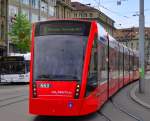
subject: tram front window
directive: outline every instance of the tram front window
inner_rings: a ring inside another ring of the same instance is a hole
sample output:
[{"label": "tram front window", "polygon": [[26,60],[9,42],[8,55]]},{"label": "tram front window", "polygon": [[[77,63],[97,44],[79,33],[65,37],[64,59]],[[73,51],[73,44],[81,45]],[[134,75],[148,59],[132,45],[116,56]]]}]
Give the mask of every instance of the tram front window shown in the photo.
[{"label": "tram front window", "polygon": [[87,38],[86,36],[68,35],[48,35],[44,36],[39,36],[35,37],[35,39],[34,44],[35,42],[34,49],[34,80],[74,80],[79,81],[81,80],[83,64],[85,51],[86,41],[87,43]]}]

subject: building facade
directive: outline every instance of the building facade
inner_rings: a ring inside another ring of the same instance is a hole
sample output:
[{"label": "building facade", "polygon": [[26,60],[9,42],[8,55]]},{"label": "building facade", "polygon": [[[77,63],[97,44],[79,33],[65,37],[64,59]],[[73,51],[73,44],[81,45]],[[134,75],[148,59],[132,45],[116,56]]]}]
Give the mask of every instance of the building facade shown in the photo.
[{"label": "building facade", "polygon": [[[121,29],[117,29],[114,33],[114,37],[120,42],[130,48],[137,50],[139,50],[139,28],[135,27],[133,27],[131,28]],[[150,65],[150,29],[149,27],[145,27],[145,58]]]},{"label": "building facade", "polygon": [[94,8],[89,5],[80,3],[81,2],[71,2],[71,0],[57,0],[56,5],[56,18],[75,18],[91,20],[95,20],[99,22],[107,31],[109,33],[112,35],[113,35],[113,32],[115,28],[114,27],[114,20],[113,20],[109,17],[103,13],[98,10],[99,9]]},{"label": "building facade", "polygon": [[55,12],[56,0],[9,0],[9,7],[8,5],[9,13],[9,22],[11,22],[11,18],[13,17],[20,12],[26,15],[28,19],[32,22],[35,22],[49,19],[50,18],[55,16]]},{"label": "building facade", "polygon": [[6,0],[0,0],[0,56],[2,56],[6,54],[5,52],[6,52],[7,38],[7,15],[8,11],[7,13],[8,8],[7,10],[8,5],[7,7],[8,3],[8,1]]},{"label": "building facade", "polygon": [[0,53],[8,52],[13,51],[13,45],[11,42],[10,38],[9,38],[7,33],[11,30],[11,27],[13,23],[13,21],[16,15],[20,12],[26,15],[28,19],[31,23],[34,22],[41,21],[53,18],[60,18],[58,19],[65,18],[78,18],[92,20],[96,20],[101,23],[108,32],[112,35],[113,35],[114,27],[114,21],[106,15],[98,10],[94,8],[89,5],[87,5],[77,2],[71,2],[71,0],[0,0]]},{"label": "building facade", "polygon": [[72,13],[72,18],[80,18],[90,20],[95,20],[99,22],[106,30],[109,34],[113,35],[114,29],[115,29],[114,26],[114,20],[113,20],[109,17],[97,9],[93,7],[90,6],[90,4],[83,4],[79,2],[72,2],[71,4],[74,9]]},{"label": "building facade", "polygon": [[64,19],[65,18],[72,18],[73,7],[71,5],[71,0],[57,0],[56,5],[56,9],[55,7],[56,13],[56,18],[60,19],[60,18]]},{"label": "building facade", "polygon": [[[11,29],[12,23],[13,25],[13,20],[18,13],[22,13],[26,15],[29,21],[32,23],[40,21],[42,21],[46,20],[50,18],[55,18],[53,17],[57,14],[55,12],[56,0],[8,0],[8,31],[12,30]],[[8,40],[9,45],[7,51],[8,49],[8,53],[11,52],[15,52],[16,50],[15,51],[15,46],[11,43],[11,39],[9,37]]]}]

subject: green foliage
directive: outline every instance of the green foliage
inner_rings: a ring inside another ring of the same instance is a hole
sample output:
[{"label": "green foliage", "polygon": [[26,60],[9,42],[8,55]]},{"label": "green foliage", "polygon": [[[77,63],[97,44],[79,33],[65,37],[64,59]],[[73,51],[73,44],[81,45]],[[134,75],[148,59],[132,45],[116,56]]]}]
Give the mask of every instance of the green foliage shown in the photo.
[{"label": "green foliage", "polygon": [[26,16],[26,15],[20,13],[20,14],[17,15],[16,18],[13,23],[12,26],[11,30],[9,34],[10,38],[11,38],[12,42],[21,53],[29,52],[30,48],[30,42],[31,28],[31,24],[28,20]]}]

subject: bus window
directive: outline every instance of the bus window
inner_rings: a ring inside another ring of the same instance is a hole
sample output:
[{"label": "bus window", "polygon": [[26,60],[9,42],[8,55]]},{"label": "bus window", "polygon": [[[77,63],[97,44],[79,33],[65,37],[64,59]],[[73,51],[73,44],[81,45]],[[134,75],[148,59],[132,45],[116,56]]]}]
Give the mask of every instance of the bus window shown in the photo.
[{"label": "bus window", "polygon": [[1,65],[2,63],[1,68],[1,73],[4,74],[24,74],[25,72],[25,66],[24,62],[2,62]]},{"label": "bus window", "polygon": [[30,72],[30,62],[31,61],[27,60],[25,62],[26,71],[27,73]]}]

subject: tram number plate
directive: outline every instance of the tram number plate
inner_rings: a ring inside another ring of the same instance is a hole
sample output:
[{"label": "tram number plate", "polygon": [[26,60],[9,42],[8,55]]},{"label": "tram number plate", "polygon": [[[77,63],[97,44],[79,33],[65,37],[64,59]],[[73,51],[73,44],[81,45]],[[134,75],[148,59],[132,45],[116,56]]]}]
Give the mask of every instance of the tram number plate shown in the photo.
[{"label": "tram number plate", "polygon": [[49,84],[45,84],[43,83],[38,86],[41,88],[50,88],[52,86]]}]

